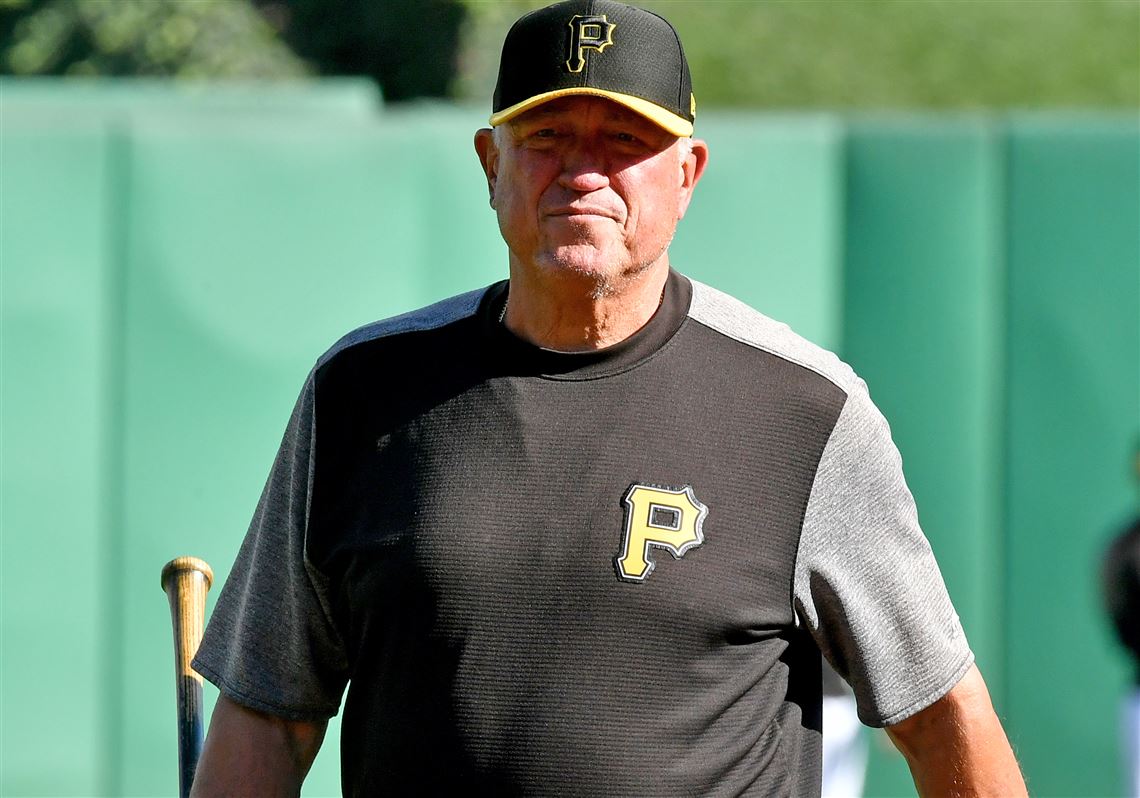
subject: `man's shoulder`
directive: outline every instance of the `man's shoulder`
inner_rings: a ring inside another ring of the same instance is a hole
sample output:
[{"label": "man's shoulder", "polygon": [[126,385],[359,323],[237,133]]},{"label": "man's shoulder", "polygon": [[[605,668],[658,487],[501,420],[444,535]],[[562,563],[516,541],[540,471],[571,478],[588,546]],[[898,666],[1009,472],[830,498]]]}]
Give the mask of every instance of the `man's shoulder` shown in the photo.
[{"label": "man's shoulder", "polygon": [[833,353],[797,334],[785,323],[774,320],[732,296],[695,280],[690,280],[694,289],[689,317],[718,333],[754,349],[780,358],[817,374],[848,394],[863,383],[849,366]]},{"label": "man's shoulder", "polygon": [[437,330],[464,319],[473,317],[490,288],[485,287],[448,298],[424,307],[396,316],[376,321],[353,330],[342,337],[320,357],[317,363],[318,368],[350,349],[378,340],[404,334]]}]

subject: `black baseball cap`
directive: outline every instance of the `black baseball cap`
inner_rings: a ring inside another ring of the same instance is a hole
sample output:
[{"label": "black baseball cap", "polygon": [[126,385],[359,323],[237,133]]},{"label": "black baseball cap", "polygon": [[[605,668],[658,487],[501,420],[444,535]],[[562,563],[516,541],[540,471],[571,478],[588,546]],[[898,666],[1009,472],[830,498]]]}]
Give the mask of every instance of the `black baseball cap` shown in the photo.
[{"label": "black baseball cap", "polygon": [[682,137],[692,136],[696,109],[688,64],[677,32],[668,21],[651,12],[609,0],[568,0],[528,13],[516,21],[507,34],[502,53],[490,124],[495,127],[542,103],[567,95],[602,96],[631,109],[673,134]]}]

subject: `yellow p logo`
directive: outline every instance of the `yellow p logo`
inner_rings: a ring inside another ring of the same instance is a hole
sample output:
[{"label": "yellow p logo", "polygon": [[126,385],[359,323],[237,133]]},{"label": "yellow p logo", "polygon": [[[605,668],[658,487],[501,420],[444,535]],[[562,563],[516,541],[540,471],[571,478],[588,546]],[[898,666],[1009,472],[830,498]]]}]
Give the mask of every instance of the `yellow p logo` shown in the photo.
[{"label": "yellow p logo", "polygon": [[690,549],[703,543],[702,525],[709,509],[695,498],[691,485],[677,490],[653,486],[633,484],[622,499],[626,509],[625,526],[622,549],[614,561],[618,576],[625,581],[643,582],[654,569],[654,562],[649,559],[649,547],[663,548],[678,559]]},{"label": "yellow p logo", "polygon": [[585,65],[585,50],[590,49],[600,52],[613,43],[612,35],[616,25],[608,22],[606,15],[575,15],[570,22],[570,41],[568,57],[566,64],[569,71],[573,73],[581,72]]}]

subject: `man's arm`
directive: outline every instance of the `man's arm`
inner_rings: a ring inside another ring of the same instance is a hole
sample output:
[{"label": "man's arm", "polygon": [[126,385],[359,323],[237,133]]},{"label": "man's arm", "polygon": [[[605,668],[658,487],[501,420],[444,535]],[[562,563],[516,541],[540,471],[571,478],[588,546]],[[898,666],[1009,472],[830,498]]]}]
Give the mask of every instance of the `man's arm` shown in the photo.
[{"label": "man's arm", "polygon": [[260,713],[239,704],[221,695],[213,711],[209,729],[195,776],[191,794],[197,798],[219,798],[223,796],[298,796],[303,782],[317,754],[325,733],[327,721],[311,722],[292,721]]},{"label": "man's arm", "polygon": [[885,730],[907,760],[919,794],[923,796],[951,796],[955,798],[970,796],[1016,797],[1027,795],[1023,779],[1003,729],[994,711],[982,676],[975,665],[948,694],[917,714]]}]

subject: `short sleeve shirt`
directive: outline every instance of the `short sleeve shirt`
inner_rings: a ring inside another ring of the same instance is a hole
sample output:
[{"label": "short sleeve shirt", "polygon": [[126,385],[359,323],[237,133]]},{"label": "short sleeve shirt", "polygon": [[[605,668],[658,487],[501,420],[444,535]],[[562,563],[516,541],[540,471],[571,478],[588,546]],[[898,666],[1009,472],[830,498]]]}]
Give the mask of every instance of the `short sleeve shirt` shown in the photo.
[{"label": "short sleeve shirt", "polygon": [[819,795],[821,652],[853,687],[863,721],[875,726],[899,722],[943,696],[967,671],[973,658],[918,520],[888,428],[857,376],[835,357],[726,295],[672,272],[658,312],[644,328],[615,347],[591,353],[553,352],[516,339],[499,321],[509,287],[503,283],[352,332],[323,356],[307,379],[248,534],[210,622],[194,666],[237,702],[283,717],[320,720],[342,710],[342,778],[346,795],[378,792],[615,795]]}]

